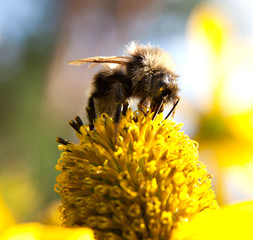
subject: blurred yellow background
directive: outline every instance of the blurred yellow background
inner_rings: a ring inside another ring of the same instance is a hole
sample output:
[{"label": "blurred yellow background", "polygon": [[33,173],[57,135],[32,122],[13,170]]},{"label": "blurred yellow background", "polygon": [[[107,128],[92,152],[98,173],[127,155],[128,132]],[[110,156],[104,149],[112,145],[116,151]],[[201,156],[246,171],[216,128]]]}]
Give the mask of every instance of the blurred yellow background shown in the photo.
[{"label": "blurred yellow background", "polygon": [[37,1],[27,0],[1,0],[0,5],[0,138],[0,195],[17,222],[35,221],[56,223],[51,214],[56,210],[59,197],[54,191],[55,178],[58,174],[54,168],[60,155],[55,138],[59,136],[75,141],[74,131],[68,125],[68,121],[78,115],[86,122],[85,108],[89,93],[92,76],[99,68],[75,67],[66,65],[69,60],[100,55],[121,55],[126,44],[134,39],[145,45],[149,42],[166,50],[173,56],[177,64],[177,71],[180,76],[181,100],[175,117],[176,121],[185,123],[183,130],[200,144],[200,160],[207,164],[207,169],[214,175],[213,182],[219,203],[224,204],[253,199],[253,92],[253,21],[252,16],[253,2],[244,0],[223,1],[179,0],[130,0],[126,1],[120,0],[52,0]]}]

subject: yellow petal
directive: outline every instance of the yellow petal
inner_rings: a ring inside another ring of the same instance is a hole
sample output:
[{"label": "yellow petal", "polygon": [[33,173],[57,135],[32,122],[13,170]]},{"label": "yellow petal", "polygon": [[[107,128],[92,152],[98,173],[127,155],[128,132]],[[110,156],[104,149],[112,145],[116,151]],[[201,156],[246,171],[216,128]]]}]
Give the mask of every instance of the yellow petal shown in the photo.
[{"label": "yellow petal", "polygon": [[185,223],[178,229],[174,231],[172,239],[175,240],[225,240],[225,239],[232,240],[236,240],[240,239],[247,240],[252,240],[253,238],[252,224],[253,214],[253,202],[244,202],[237,204],[233,205],[224,207],[219,210],[208,210],[201,213],[197,215],[193,218],[191,222]]},{"label": "yellow petal", "polygon": [[4,203],[0,197],[0,232],[1,232],[8,227],[13,224],[14,224],[14,218],[7,207]]},{"label": "yellow petal", "polygon": [[65,228],[58,226],[48,225],[44,225],[37,223],[33,222],[35,223],[30,223],[20,224],[14,225],[7,229],[0,237],[1,240],[94,240],[93,231],[87,228],[72,228],[74,229]]}]

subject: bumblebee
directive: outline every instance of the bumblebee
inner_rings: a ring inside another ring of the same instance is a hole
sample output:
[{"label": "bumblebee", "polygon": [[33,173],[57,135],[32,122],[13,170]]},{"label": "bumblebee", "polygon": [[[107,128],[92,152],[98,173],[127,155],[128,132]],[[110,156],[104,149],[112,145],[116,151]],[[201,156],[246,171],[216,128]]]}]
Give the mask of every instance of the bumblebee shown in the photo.
[{"label": "bumblebee", "polygon": [[104,63],[104,68],[95,75],[93,79],[93,90],[89,98],[86,110],[88,115],[90,129],[95,128],[93,123],[96,117],[101,115],[101,113],[106,113],[113,118],[116,125],[120,122],[120,118],[122,113],[124,114],[128,106],[128,100],[131,98],[135,98],[139,99],[139,109],[142,106],[147,106],[154,112],[153,119],[156,115],[156,114],[162,111],[165,103],[172,103],[173,107],[167,117],[174,111],[179,99],[178,94],[179,90],[177,82],[177,76],[174,71],[175,66],[173,58],[168,53],[161,49],[150,45],[142,45],[132,42],[127,49],[126,56],[113,56],[105,57],[101,56],[74,60],[69,62],[70,65],[81,65],[87,63],[92,63],[92,65],[100,63]]}]

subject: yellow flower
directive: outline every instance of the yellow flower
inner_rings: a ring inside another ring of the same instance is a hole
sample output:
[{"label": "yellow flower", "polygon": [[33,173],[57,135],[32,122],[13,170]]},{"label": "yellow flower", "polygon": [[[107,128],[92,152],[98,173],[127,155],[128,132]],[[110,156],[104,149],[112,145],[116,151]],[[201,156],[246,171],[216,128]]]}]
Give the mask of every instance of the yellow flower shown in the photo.
[{"label": "yellow flower", "polygon": [[7,229],[0,235],[0,239],[3,240],[94,240],[93,232],[89,229],[85,228],[80,228],[72,229],[64,228],[59,226],[47,225],[43,225],[39,223],[31,223],[17,224],[12,226]]},{"label": "yellow flower", "polygon": [[123,116],[117,129],[117,140],[115,144],[115,126],[113,120],[104,114],[94,122],[96,131],[90,131],[87,126],[83,126],[79,118],[70,122],[77,132],[79,143],[75,144],[58,137],[59,149],[63,151],[56,167],[61,173],[57,178],[56,190],[62,197],[61,213],[64,226],[69,227],[85,226],[93,229],[97,239],[169,239],[173,230],[184,222],[189,220],[196,214],[204,210],[217,208],[217,203],[212,189],[210,176],[204,166],[198,159],[197,143],[180,131],[182,124],[177,124],[171,119],[163,120],[163,114],[158,115],[153,122],[152,118],[153,114],[148,111],[144,113],[128,109],[126,116]]},{"label": "yellow flower", "polygon": [[0,197],[0,233],[15,222],[14,218],[9,210],[2,199]]},{"label": "yellow flower", "polygon": [[206,211],[197,215],[193,218],[191,222],[183,224],[179,230],[174,232],[172,239],[175,240],[225,240],[223,239],[236,240],[241,239],[245,240],[249,240],[253,239],[252,225],[253,211],[253,202],[245,202],[237,204],[223,207],[218,211]]}]

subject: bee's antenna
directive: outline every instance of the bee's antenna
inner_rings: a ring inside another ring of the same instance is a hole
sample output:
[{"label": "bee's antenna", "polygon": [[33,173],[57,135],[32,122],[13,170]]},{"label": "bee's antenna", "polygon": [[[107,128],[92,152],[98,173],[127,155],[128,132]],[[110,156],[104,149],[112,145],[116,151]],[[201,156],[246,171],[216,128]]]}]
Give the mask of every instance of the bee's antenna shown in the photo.
[{"label": "bee's antenna", "polygon": [[180,98],[178,98],[174,105],[168,114],[165,118],[166,120],[171,114],[172,113],[176,110],[175,109],[179,102]]}]

